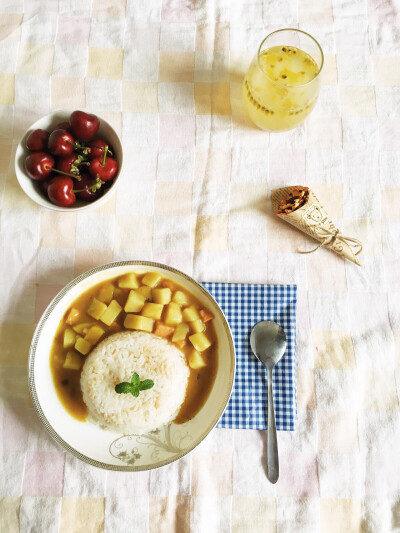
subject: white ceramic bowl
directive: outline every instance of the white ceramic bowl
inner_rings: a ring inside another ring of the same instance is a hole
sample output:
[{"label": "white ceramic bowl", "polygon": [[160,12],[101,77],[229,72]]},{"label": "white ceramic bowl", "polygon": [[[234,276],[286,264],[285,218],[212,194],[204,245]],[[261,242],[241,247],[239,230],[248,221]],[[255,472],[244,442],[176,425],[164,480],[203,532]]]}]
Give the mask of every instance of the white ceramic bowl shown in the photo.
[{"label": "white ceramic bowl", "polygon": [[[228,402],[233,384],[235,369],[235,354],[233,341],[229,326],[220,308],[212,296],[201,285],[185,274],[171,267],[151,262],[125,261],[100,266],[83,274],[68,284],[52,301],[41,318],[34,334],[30,350],[29,365],[29,385],[34,406],[39,417],[51,436],[68,451],[89,464],[110,470],[129,471],[147,470],[166,465],[182,457],[195,448],[217,424]],[[119,434],[104,430],[89,421],[81,422],[72,417],[62,405],[56,393],[50,369],[50,351],[56,330],[63,316],[76,298],[91,287],[101,282],[133,271],[140,274],[149,271],[159,272],[181,285],[189,291],[214,314],[218,346],[218,367],[214,383],[205,404],[191,420],[182,424],[171,423],[154,432],[139,436]]]},{"label": "white ceramic bowl", "polygon": [[43,117],[34,123],[27,131],[21,140],[17,147],[15,159],[15,170],[18,181],[23,190],[35,203],[52,210],[67,212],[96,208],[105,202],[115,191],[121,171],[123,162],[123,154],[121,142],[117,134],[110,124],[103,119],[98,115],[100,122],[100,127],[97,135],[109,142],[115,152],[115,158],[118,163],[118,172],[114,179],[112,184],[101,197],[93,202],[86,202],[79,200],[71,207],[61,207],[54,204],[44,195],[39,186],[39,182],[31,179],[26,173],[24,166],[25,159],[30,152],[26,147],[26,142],[27,138],[31,132],[37,129],[43,129],[51,132],[56,125],[64,121],[69,121],[71,111],[59,110],[51,113]]}]

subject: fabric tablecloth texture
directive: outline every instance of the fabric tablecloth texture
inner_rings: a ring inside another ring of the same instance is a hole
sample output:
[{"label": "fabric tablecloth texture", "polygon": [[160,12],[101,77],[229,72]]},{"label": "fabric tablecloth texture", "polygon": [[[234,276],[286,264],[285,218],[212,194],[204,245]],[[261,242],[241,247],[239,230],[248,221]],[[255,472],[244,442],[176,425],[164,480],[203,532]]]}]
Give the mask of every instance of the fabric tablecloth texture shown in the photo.
[{"label": "fabric tablecloth texture", "polygon": [[[400,533],[400,275],[400,10],[398,0],[57,0],[1,0],[0,5],[0,443],[0,532],[95,533],[122,531],[141,533],[356,533]],[[33,328],[52,297],[75,276],[95,266],[112,261],[139,259],[169,264],[198,279],[226,283],[297,285],[297,380],[298,418],[295,431],[279,431],[280,479],[272,486],[265,476],[266,431],[216,428],[191,454],[166,467],[149,472],[126,474],[95,469],[71,456],[49,438],[33,411],[27,386],[27,359]],[[88,110],[109,121],[120,135],[124,150],[124,167],[116,194],[104,205],[89,211],[65,214],[39,208],[19,189],[14,170],[15,149],[27,128],[37,119],[59,108]],[[325,56],[319,101],[309,118],[296,129],[281,133],[265,133],[252,126],[240,100],[244,74],[262,39],[273,29],[296,26],[317,38]],[[360,268],[323,249],[308,255],[298,254],[316,244],[272,214],[269,200],[271,189],[297,184],[310,186],[343,234],[359,238],[364,244]]]},{"label": "fabric tablecloth texture", "polygon": [[235,345],[236,359],[236,369],[234,385],[229,403],[217,427],[244,429],[266,429],[267,414],[266,403],[268,382],[266,370],[256,358],[251,350],[249,338],[252,327],[261,320],[271,320],[279,323],[286,333],[287,348],[283,357],[275,367],[273,373],[273,386],[276,426],[278,430],[295,430],[297,416],[295,344],[296,340],[296,286],[216,283],[205,282],[201,284],[214,296],[222,309],[230,326]]}]

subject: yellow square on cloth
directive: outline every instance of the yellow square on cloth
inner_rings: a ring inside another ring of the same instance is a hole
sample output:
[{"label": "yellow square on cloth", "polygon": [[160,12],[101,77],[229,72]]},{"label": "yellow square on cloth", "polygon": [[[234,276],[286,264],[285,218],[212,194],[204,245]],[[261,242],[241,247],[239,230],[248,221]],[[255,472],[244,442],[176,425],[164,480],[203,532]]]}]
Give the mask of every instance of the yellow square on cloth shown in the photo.
[{"label": "yellow square on cloth", "polygon": [[160,498],[151,497],[149,503],[149,516],[154,518],[149,522],[149,533],[168,533],[173,532],[186,533],[190,533],[190,497],[188,496],[178,495],[180,496],[158,497]]},{"label": "yellow square on cloth", "polygon": [[160,51],[159,56],[159,82],[193,82],[194,76],[194,52],[174,52]]},{"label": "yellow square on cloth", "polygon": [[229,83],[221,82],[211,83],[199,82],[194,84],[195,111],[197,115],[231,115],[230,96],[230,92]]},{"label": "yellow square on cloth", "polygon": [[393,371],[375,370],[365,370],[359,373],[360,386],[362,393],[362,408],[366,411],[399,411],[399,401],[396,386],[395,375]]},{"label": "yellow square on cloth", "polygon": [[[63,497],[62,502],[59,533],[71,533],[71,528],[73,532],[97,533],[104,530],[105,510],[105,498],[81,498]],[[73,528],[70,527],[73,523]]]},{"label": "yellow square on cloth", "polygon": [[2,324],[0,327],[0,337],[1,355],[0,364],[13,366],[16,365],[23,365],[27,364],[30,344],[35,327],[33,324]]},{"label": "yellow square on cloth", "polygon": [[11,532],[16,532],[20,530],[19,525],[19,517],[21,498],[19,497],[2,497],[0,500],[0,508],[1,524],[3,531]]},{"label": "yellow square on cloth", "polygon": [[122,93],[123,111],[127,111],[137,113],[158,113],[158,95],[157,84],[155,83],[138,82],[123,80],[122,83]]},{"label": "yellow square on cloth", "polygon": [[4,73],[0,73],[0,105],[13,105],[14,101],[14,93],[15,79],[14,74]]},{"label": "yellow square on cloth", "polygon": [[274,498],[266,498],[235,496],[233,500],[232,513],[232,533],[252,533],[264,531],[272,532],[275,531],[276,517],[276,504]]},{"label": "yellow square on cloth", "polygon": [[223,215],[218,216],[198,216],[195,231],[195,244],[194,248],[197,252],[199,250],[216,251],[226,251],[228,248],[228,217]]},{"label": "yellow square on cloth", "polygon": [[360,531],[361,523],[361,500],[357,499],[331,498],[322,498],[320,501],[320,522],[321,532],[326,533],[353,533],[356,531]]},{"label": "yellow square on cloth", "polygon": [[121,49],[90,47],[89,50],[89,55],[87,73],[87,77],[93,78],[122,79],[123,62],[123,50]]},{"label": "yellow square on cloth", "polygon": [[354,350],[352,339],[349,331],[331,330],[320,331],[314,330],[312,334],[314,357],[314,362],[315,368],[322,369],[354,369],[356,366]]}]

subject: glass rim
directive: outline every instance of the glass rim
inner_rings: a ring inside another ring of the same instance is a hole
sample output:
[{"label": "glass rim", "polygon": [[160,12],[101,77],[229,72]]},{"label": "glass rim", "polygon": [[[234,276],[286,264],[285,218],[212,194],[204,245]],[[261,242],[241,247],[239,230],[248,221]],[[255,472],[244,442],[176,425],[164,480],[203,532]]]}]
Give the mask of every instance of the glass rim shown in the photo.
[{"label": "glass rim", "polygon": [[[272,83],[278,86],[291,89],[304,87],[313,82],[318,78],[322,70],[324,63],[324,54],[322,48],[318,42],[313,36],[306,32],[302,30],[295,28],[283,28],[270,33],[262,40],[259,46],[257,53],[257,63],[260,70],[267,79]],[[305,83],[297,85],[289,86],[276,81],[269,77],[263,69],[260,64],[260,54],[261,48],[267,39],[273,35],[284,31],[293,31],[299,33],[301,33],[305,35],[315,42],[321,54],[321,64],[317,73],[312,79]]]}]

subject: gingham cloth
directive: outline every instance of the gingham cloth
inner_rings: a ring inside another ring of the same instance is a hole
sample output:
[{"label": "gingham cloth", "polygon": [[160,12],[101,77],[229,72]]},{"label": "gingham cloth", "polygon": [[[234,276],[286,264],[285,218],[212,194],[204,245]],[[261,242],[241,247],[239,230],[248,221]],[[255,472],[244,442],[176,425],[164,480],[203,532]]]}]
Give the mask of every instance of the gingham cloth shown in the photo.
[{"label": "gingham cloth", "polygon": [[266,429],[267,372],[252,352],[249,341],[250,332],[254,324],[262,320],[272,320],[282,325],[287,337],[287,349],[281,361],[276,365],[273,375],[273,383],[276,424],[278,430],[294,430],[297,417],[296,382],[296,317],[297,285],[266,285],[205,282],[201,284],[216,298],[228,321],[233,335],[236,352],[236,372],[233,390],[229,403],[217,427],[244,429]]}]

